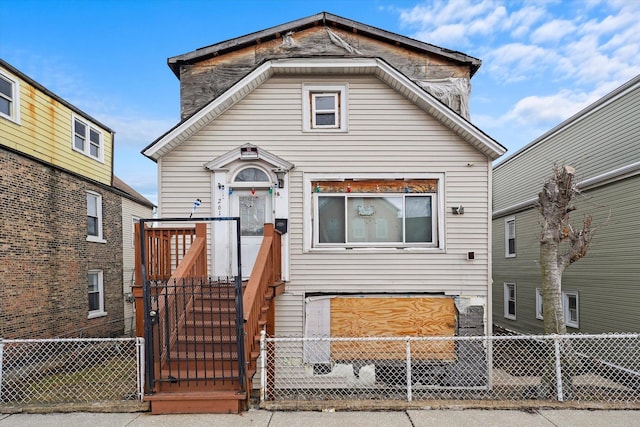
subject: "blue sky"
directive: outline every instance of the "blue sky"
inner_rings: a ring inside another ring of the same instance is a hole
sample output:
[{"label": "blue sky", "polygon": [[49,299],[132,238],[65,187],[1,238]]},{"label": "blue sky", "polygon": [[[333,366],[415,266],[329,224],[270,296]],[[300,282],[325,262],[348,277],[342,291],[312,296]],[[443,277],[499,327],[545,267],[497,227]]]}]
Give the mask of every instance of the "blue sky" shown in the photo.
[{"label": "blue sky", "polygon": [[167,59],[206,46],[324,11],[479,58],[484,64],[473,78],[470,109],[472,122],[509,149],[509,155],[564,120],[640,73],[640,0],[453,0],[449,1],[397,0],[219,0],[0,0],[0,57],[68,101],[116,131],[115,173],[151,200],[156,201],[156,164],[140,154],[141,150],[179,121],[179,82],[165,63]]}]

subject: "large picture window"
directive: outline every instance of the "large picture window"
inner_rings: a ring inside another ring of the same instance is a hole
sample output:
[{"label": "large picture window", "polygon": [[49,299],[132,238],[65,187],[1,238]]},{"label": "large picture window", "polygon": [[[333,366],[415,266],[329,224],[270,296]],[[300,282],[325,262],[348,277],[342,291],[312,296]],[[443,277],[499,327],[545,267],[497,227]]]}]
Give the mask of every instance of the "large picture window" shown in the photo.
[{"label": "large picture window", "polygon": [[437,180],[346,180],[341,182],[329,181],[320,181],[312,182],[314,194],[314,217],[315,221],[314,246],[319,247],[438,247],[437,194]]}]

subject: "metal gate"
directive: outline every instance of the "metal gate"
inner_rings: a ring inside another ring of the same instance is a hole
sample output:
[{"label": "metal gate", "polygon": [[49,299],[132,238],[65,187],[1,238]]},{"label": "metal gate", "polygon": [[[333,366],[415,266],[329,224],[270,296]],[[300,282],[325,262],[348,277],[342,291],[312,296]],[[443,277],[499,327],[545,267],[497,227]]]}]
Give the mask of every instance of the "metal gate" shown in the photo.
[{"label": "metal gate", "polygon": [[[152,392],[160,382],[174,383],[196,381],[200,383],[236,381],[244,388],[246,383],[242,289],[242,273],[239,217],[209,217],[205,218],[164,218],[140,219],[140,240],[144,304],[145,372],[145,385],[147,392]],[[168,234],[163,237],[164,241],[156,245],[148,245],[145,223],[171,223],[216,222],[235,222],[237,259],[237,276],[215,280],[210,277],[192,277],[172,280],[149,277],[149,262],[156,263],[163,259],[174,266],[178,265],[180,260],[167,259],[166,252],[171,245],[182,245],[183,254],[188,248],[189,241],[176,242],[177,237]],[[228,331],[235,333],[235,344],[221,342],[210,329],[205,332],[204,325],[207,319],[196,319],[195,314],[188,314],[198,302],[208,298],[220,298],[224,296],[233,296],[233,307],[228,303],[228,313],[236,312],[234,317],[209,319]],[[196,339],[192,345],[181,343],[177,336],[179,328],[186,326]],[[237,374],[230,375],[231,370]]]}]

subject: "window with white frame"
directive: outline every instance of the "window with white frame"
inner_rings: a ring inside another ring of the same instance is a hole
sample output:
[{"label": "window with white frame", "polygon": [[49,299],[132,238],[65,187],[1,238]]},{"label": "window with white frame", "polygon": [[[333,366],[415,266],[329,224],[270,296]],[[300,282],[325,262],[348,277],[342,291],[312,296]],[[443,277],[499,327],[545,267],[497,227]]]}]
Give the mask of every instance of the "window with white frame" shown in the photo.
[{"label": "window with white frame", "polygon": [[505,218],[505,257],[516,257],[516,230],[515,217]]},{"label": "window with white frame", "polygon": [[103,316],[107,314],[104,309],[104,295],[103,274],[103,270],[88,270],[88,318]]},{"label": "window with white frame", "polygon": [[[577,328],[579,327],[579,305],[578,292],[572,291],[562,292],[563,314],[566,326]],[[541,288],[536,288],[536,318],[543,320],[543,297]]]},{"label": "window with white frame", "polygon": [[102,221],[102,197],[100,194],[93,192],[86,192],[87,206],[87,240],[90,241],[104,242],[103,238]]},{"label": "window with white frame", "polygon": [[320,84],[306,85],[303,85],[303,131],[338,131],[342,132],[347,131],[347,85],[324,85]]},{"label": "window with white frame", "polygon": [[543,320],[543,302],[542,289],[540,288],[536,288],[536,318],[542,320]]},{"label": "window with white frame", "polygon": [[73,123],[74,134],[73,145],[73,149],[99,161],[102,161],[103,157],[103,136],[101,131],[88,122],[75,117],[74,116]]},{"label": "window with white frame", "polygon": [[131,248],[135,248],[135,230],[136,224],[140,224],[139,223],[140,218],[136,216],[132,216],[132,235]]},{"label": "window with white frame", "polygon": [[20,123],[19,92],[19,82],[15,79],[7,74],[0,72],[0,116],[8,119],[17,123]]},{"label": "window with white frame", "polygon": [[579,308],[578,293],[573,291],[562,292],[563,303],[563,307],[565,322],[566,326],[577,328],[579,327]]},{"label": "window with white frame", "polygon": [[339,181],[310,181],[313,198],[313,247],[319,248],[328,247],[348,248],[369,247],[415,247],[436,248],[440,245],[438,206],[440,204],[437,179],[395,179],[391,180],[377,179],[348,179]]},{"label": "window with white frame", "polygon": [[509,319],[516,320],[516,283],[508,283],[504,282],[504,317]]}]

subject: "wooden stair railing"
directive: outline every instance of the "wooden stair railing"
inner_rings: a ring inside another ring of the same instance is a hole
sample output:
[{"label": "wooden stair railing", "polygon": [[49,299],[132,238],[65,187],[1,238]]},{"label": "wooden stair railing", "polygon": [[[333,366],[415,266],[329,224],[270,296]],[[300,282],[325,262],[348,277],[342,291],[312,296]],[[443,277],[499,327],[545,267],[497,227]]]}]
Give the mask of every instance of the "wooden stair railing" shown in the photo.
[{"label": "wooden stair railing", "polygon": [[[168,320],[168,326],[159,331],[159,346],[162,350],[154,362],[155,377],[159,379],[162,367],[166,364],[169,357],[168,349],[174,348],[177,341],[179,332],[184,330],[186,315],[192,311],[194,302],[193,295],[199,295],[202,280],[195,280],[197,287],[188,295],[182,292],[177,292],[178,285],[184,284],[184,281],[193,278],[207,278],[206,223],[197,223],[195,229],[195,238],[167,282],[176,286],[166,286],[166,292],[158,295],[158,310],[157,317]],[[182,312],[174,312],[178,307],[182,308]]]},{"label": "wooden stair railing", "polygon": [[[155,282],[167,282],[193,243],[196,237],[196,227],[168,227],[156,228],[145,226],[145,247],[147,272],[147,280]],[[140,245],[140,223],[135,223],[134,230],[135,280],[132,289],[135,303],[136,319],[136,335],[144,338],[144,314],[142,264],[142,251]]]},{"label": "wooden stair railing", "polygon": [[267,334],[274,335],[274,298],[283,292],[283,283],[281,277],[281,237],[280,232],[276,231],[273,224],[264,224],[264,237],[246,288],[243,294],[243,300],[245,335],[245,360],[247,368],[247,390],[250,390],[250,379],[255,372],[259,355],[260,327],[265,326]]},{"label": "wooden stair railing", "polygon": [[[281,279],[281,237],[272,224],[265,224],[263,241],[259,251],[249,280],[243,292],[244,354],[246,401],[250,398],[251,380],[256,371],[259,348],[260,333],[263,327],[268,334],[274,335],[274,298],[284,291],[284,284]],[[184,279],[207,276],[207,258],[206,225],[199,222],[195,228],[145,228],[145,240],[147,251],[148,278],[159,283],[178,283]],[[185,316],[192,308],[193,301],[178,301],[178,306],[187,308],[184,313],[163,313],[164,302],[168,303],[180,297],[175,291],[166,293],[158,292],[152,296],[158,298],[158,315],[173,319],[169,327],[163,331],[159,331],[161,340],[176,340],[185,323]],[[151,410],[155,413],[171,413],[192,408],[194,412],[216,412],[211,404],[199,403],[190,405],[186,392],[175,394],[175,399],[162,393],[155,395]],[[144,313],[141,269],[142,257],[139,248],[139,227],[136,223],[136,284],[133,288],[136,305],[136,331],[139,336],[144,336]],[[153,364],[153,371],[158,379],[168,355],[155,346],[160,351],[155,351],[156,359]],[[164,400],[177,399],[166,407],[166,412],[160,404]],[[194,399],[204,399],[203,395],[197,396],[201,390],[194,390]],[[223,412],[228,412],[233,406],[226,406]]]}]

